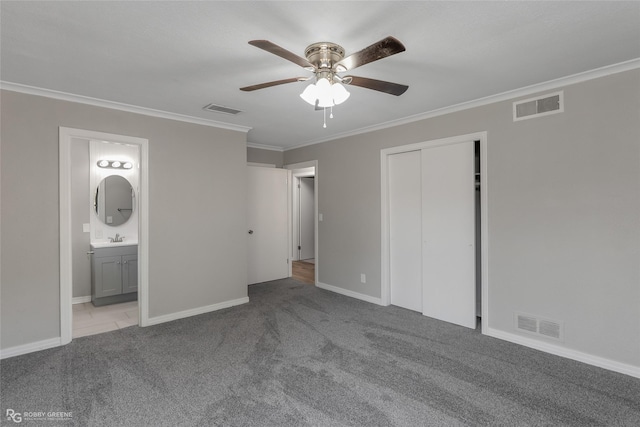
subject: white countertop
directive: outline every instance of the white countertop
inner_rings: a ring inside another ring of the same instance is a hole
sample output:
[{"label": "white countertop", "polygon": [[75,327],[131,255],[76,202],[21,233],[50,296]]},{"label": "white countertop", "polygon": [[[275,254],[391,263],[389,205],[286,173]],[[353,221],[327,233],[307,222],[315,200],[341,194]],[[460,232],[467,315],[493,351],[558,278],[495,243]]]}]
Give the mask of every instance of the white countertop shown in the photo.
[{"label": "white countertop", "polygon": [[120,247],[125,246],[133,246],[138,245],[138,241],[136,240],[126,240],[122,242],[113,242],[105,241],[107,242],[101,241],[103,242],[92,242],[90,247],[97,248]]}]

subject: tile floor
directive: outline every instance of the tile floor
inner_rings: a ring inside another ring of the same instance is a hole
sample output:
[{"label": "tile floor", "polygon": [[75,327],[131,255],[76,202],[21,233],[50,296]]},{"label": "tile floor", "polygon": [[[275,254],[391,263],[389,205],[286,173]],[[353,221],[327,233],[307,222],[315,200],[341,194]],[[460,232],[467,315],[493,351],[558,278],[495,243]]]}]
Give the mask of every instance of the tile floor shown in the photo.
[{"label": "tile floor", "polygon": [[95,307],[91,302],[76,304],[73,305],[73,338],[108,332],[124,328],[138,324],[138,301],[134,301],[119,304],[115,304],[99,307]]}]

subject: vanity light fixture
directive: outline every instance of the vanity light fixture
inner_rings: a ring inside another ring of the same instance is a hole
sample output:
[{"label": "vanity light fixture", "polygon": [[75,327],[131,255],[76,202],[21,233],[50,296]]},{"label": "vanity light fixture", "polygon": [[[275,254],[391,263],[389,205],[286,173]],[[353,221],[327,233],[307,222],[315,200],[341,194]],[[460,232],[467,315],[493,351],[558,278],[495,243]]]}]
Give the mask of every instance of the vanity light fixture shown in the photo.
[{"label": "vanity light fixture", "polygon": [[97,163],[98,166],[102,168],[123,169],[132,169],[133,167],[133,163],[129,162],[123,162],[115,160],[99,160]]}]

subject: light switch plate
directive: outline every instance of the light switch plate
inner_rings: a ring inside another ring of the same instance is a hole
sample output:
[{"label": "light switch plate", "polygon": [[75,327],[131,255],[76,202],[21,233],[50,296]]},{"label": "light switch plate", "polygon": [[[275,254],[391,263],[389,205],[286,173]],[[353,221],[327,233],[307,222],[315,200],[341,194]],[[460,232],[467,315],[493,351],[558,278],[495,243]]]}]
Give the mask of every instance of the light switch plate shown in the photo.
[{"label": "light switch plate", "polygon": [[90,231],[90,223],[83,223],[83,232],[85,233],[89,233]]},{"label": "light switch plate", "polygon": [[323,221],[323,215],[324,214],[320,213],[318,215],[318,221],[321,222]]}]

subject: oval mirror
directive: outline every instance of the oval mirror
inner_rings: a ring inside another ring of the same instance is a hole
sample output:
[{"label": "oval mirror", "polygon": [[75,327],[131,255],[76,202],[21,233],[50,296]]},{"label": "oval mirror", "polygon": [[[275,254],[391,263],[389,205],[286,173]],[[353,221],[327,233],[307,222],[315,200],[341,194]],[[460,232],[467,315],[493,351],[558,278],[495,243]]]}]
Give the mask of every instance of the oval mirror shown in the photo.
[{"label": "oval mirror", "polygon": [[127,222],[131,216],[133,212],[135,194],[131,185],[127,179],[118,175],[111,175],[103,179],[96,190],[95,199],[95,212],[102,223],[111,226],[118,226]]}]

